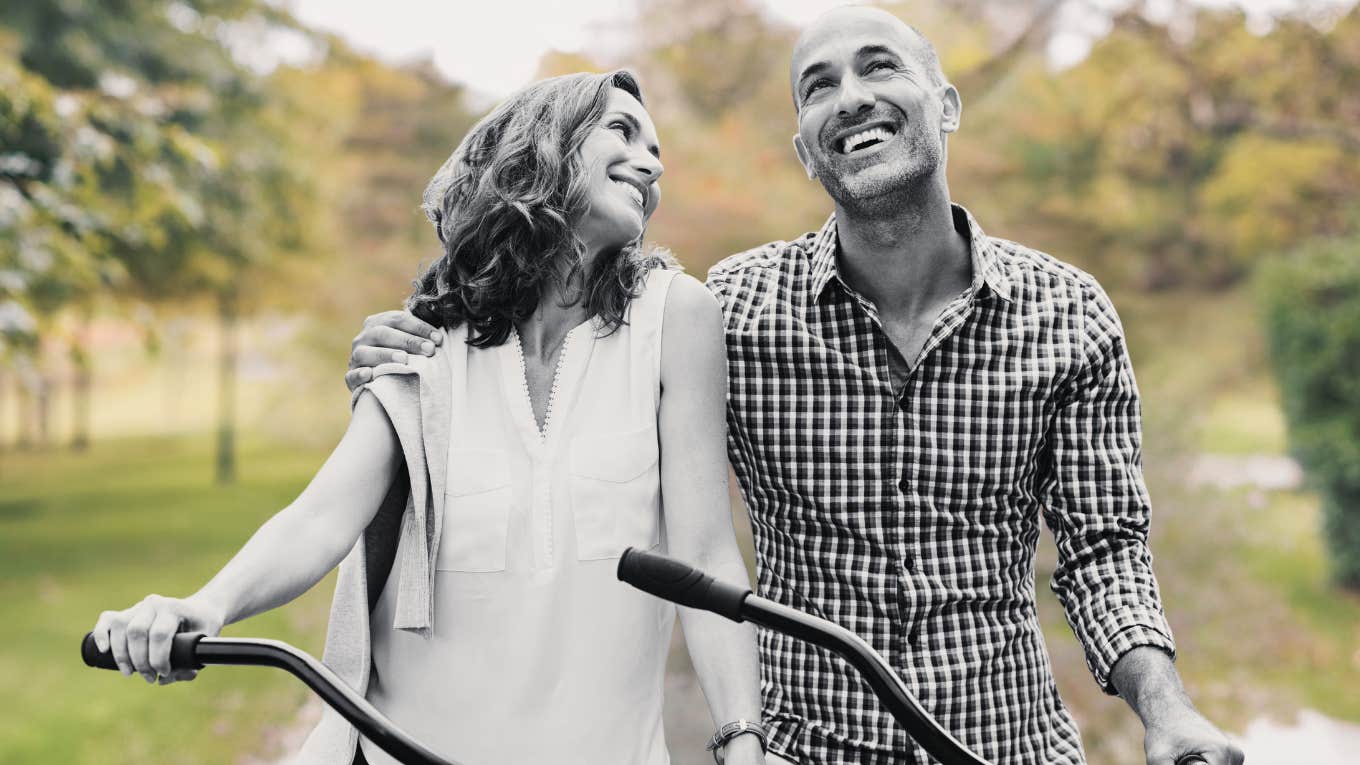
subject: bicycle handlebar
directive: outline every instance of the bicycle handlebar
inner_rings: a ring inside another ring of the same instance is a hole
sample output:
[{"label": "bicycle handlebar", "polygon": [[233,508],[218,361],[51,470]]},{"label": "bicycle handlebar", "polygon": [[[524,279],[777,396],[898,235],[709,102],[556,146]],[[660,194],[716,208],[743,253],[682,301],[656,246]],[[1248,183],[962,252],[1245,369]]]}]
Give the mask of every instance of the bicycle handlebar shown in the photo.
[{"label": "bicycle handlebar", "polygon": [[[838,654],[862,674],[878,698],[915,741],[944,765],[989,765],[986,761],[963,745],[926,712],[885,660],[859,636],[836,624],[752,594],[750,589],[719,581],[685,563],[661,555],[629,548],[618,561],[617,578],[652,595],[685,606],[711,611],[737,622],[748,621],[817,645]],[[200,669],[209,664],[274,666],[299,678],[366,737],[395,758],[409,765],[458,765],[435,754],[401,730],[321,662],[290,645],[274,640],[206,637],[197,633],[183,633],[173,637],[170,656],[173,669]],[[118,669],[111,652],[98,650],[91,633],[82,640],[81,655],[87,667]],[[1177,765],[1208,765],[1204,757],[1194,753],[1177,759]]]},{"label": "bicycle handlebar", "polygon": [[[950,734],[923,708],[884,659],[859,636],[839,625],[754,595],[749,589],[718,581],[685,563],[659,554],[628,548],[620,559],[616,575],[620,580],[657,597],[685,606],[711,611],[737,622],[748,621],[800,639],[836,653],[858,670],[890,713],[915,741],[943,765],[990,765]],[[1207,760],[1192,753],[1177,760],[1177,765],[1207,765]]]},{"label": "bicycle handlebar", "polygon": [[[406,734],[323,664],[311,656],[287,644],[275,640],[206,637],[197,633],[180,633],[172,639],[171,662],[173,669],[200,669],[209,664],[270,666],[285,670],[303,682],[366,737],[396,759],[409,765],[459,765],[453,761],[439,756]],[[81,654],[86,666],[107,669],[118,669],[111,652],[98,650],[92,634],[87,634],[82,641]]]}]

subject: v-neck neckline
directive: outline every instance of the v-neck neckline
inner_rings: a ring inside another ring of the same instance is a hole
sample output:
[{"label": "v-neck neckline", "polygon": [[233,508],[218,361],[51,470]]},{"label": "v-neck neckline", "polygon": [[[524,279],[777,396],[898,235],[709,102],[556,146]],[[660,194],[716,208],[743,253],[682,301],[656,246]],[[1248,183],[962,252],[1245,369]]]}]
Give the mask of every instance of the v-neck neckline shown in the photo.
[{"label": "v-neck neckline", "polygon": [[527,432],[535,435],[539,444],[546,443],[553,430],[555,421],[561,417],[553,416],[563,407],[561,390],[565,381],[565,372],[569,363],[574,360],[572,349],[577,331],[594,323],[590,317],[570,329],[564,337],[558,351],[547,399],[544,403],[543,422],[539,422],[535,409],[527,372],[527,362],[518,328],[512,328],[513,355],[518,364],[517,369],[520,393],[519,399],[520,419]]}]

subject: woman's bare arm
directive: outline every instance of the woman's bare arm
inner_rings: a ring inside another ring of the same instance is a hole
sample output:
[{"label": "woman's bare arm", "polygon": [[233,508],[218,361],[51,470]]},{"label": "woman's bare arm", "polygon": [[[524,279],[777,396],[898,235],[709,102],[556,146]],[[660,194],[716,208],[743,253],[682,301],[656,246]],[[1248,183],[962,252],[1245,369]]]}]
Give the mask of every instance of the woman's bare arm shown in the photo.
[{"label": "woman's bare arm", "polygon": [[[718,303],[701,283],[685,274],[676,275],[668,296],[663,327],[661,374],[663,389],[660,410],[661,473],[665,523],[670,553],[721,580],[747,587],[751,584],[737,544],[731,518],[726,453],[726,362],[722,320]],[[740,719],[760,721],[759,672],[755,632],[750,624],[738,624],[706,611],[683,608],[679,611],[687,645],[713,718],[718,725]],[[763,761],[758,739],[748,735],[735,738],[726,746],[726,763],[757,763]]]},{"label": "woman's bare arm", "polygon": [[127,610],[102,613],[93,632],[99,649],[111,649],[125,676],[135,671],[151,682],[159,675],[163,680],[190,679],[193,673],[173,673],[168,663],[171,637],[183,628],[215,635],[223,626],[289,602],[312,587],[344,558],[376,513],[402,463],[399,443],[389,420],[374,396],[365,392],[360,397],[344,437],[299,497],[263,524],[232,559],[200,591],[183,600],[152,595]]}]

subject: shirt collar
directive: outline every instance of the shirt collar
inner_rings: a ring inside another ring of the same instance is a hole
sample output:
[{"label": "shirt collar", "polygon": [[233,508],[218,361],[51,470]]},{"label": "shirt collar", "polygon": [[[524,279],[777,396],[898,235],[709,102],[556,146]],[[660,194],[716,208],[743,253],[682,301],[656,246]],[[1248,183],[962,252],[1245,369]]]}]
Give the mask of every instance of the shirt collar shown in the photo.
[{"label": "shirt collar", "polygon": [[[991,292],[1008,301],[1012,300],[1012,286],[1003,256],[991,239],[985,234],[971,214],[962,205],[951,205],[956,230],[968,232],[973,271],[973,290],[976,295],[984,284]],[[811,252],[810,286],[814,297],[820,297],[833,277],[840,282],[836,259],[839,248],[835,214],[833,212],[823,226],[813,238]]]}]

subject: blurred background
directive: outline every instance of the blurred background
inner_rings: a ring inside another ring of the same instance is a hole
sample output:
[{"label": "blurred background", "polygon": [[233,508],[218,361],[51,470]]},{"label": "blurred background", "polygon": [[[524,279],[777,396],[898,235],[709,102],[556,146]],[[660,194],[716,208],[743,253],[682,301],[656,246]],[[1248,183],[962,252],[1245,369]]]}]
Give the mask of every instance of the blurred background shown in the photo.
[{"label": "blurred background", "polygon": [[[418,208],[421,189],[470,125],[501,97],[538,76],[629,66],[640,73],[667,157],[664,201],[649,234],[699,276],[724,255],[819,227],[830,208],[820,187],[806,180],[794,159],[786,61],[797,27],[834,3],[742,0],[598,0],[568,4],[504,2],[454,10],[454,4],[238,0],[5,0],[0,3],[0,617],[0,763],[275,763],[297,744],[318,710],[300,684],[269,669],[209,670],[196,683],[159,688],[82,667],[75,646],[102,610],[126,607],[151,592],[182,597],[198,589],[267,517],[290,501],[319,466],[348,421],[344,372],[350,341],[366,314],[397,307],[438,244]],[[965,105],[962,130],[950,139],[950,188],[989,233],[1040,248],[1096,274],[1120,307],[1144,399],[1145,466],[1154,501],[1153,550],[1187,685],[1204,712],[1245,743],[1250,763],[1351,763],[1360,747],[1360,117],[1360,13],[1351,1],[926,0],[885,5],[933,39]],[[1097,690],[1046,583],[1055,557],[1046,538],[1038,567],[1042,617],[1061,692],[1080,720],[1092,763],[1142,763],[1141,727],[1122,702]],[[679,641],[668,677],[668,735],[676,763],[698,763],[711,725]],[[295,603],[228,629],[227,634],[277,637],[320,655],[332,584],[330,578]]]}]

